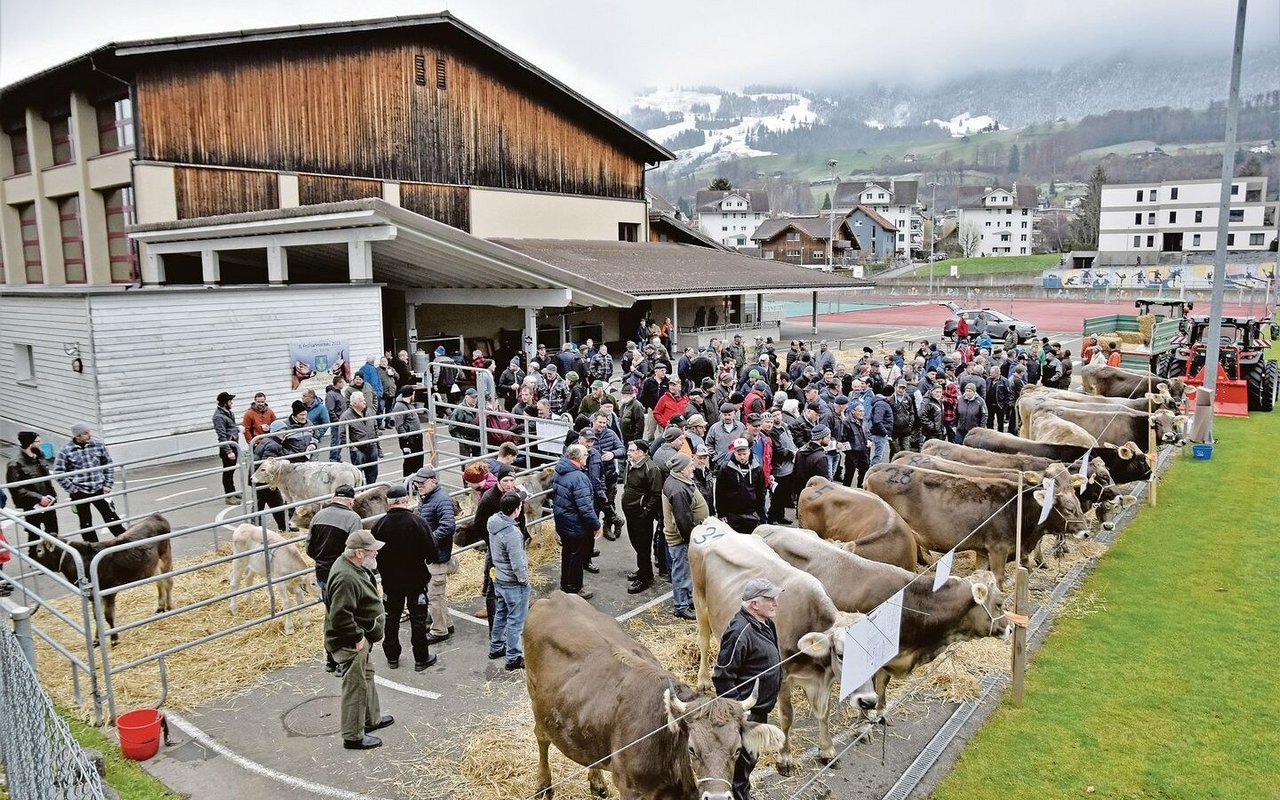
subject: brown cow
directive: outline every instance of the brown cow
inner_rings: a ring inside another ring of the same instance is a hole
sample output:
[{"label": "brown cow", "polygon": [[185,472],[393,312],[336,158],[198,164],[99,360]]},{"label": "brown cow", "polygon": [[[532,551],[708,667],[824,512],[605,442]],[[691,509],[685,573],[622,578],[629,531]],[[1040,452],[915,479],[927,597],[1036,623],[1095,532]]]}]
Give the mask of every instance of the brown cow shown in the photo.
[{"label": "brown cow", "polygon": [[[1067,397],[1047,394],[1047,392],[1024,392],[1017,401],[1018,414],[1021,424],[1019,433],[1026,438],[1032,438],[1031,429],[1035,416],[1043,410],[1052,410],[1059,407],[1087,411],[1129,413],[1146,413],[1150,410],[1171,412],[1174,405],[1167,395],[1152,395],[1131,399],[1107,398],[1071,393],[1061,393],[1075,396]],[[1149,401],[1148,397],[1161,399],[1158,401]]]},{"label": "brown cow", "polygon": [[610,770],[614,786],[622,798],[700,798],[704,800],[728,800],[739,747],[753,754],[776,751],[784,736],[774,725],[747,721],[746,713],[755,703],[755,694],[745,701],[698,696],[661,665],[649,650],[626,634],[613,618],[592,608],[584,599],[557,591],[531,604],[524,632],[526,687],[532,703],[539,758],[538,797],[552,798],[548,750],[552,744],[569,759],[589,768],[589,786],[601,797],[607,795],[601,770]]},{"label": "brown cow", "polygon": [[[742,588],[750,578],[764,577],[784,590],[775,621],[783,664],[783,681],[778,701],[784,739],[777,763],[778,772],[789,775],[793,768],[789,734],[793,716],[791,692],[796,685],[803,689],[818,721],[819,757],[828,763],[836,756],[829,725],[833,684],[841,674],[845,633],[849,627],[865,617],[859,614],[840,612],[816,579],[786,563],[759,538],[734,532],[723,520],[710,518],[694,529],[689,548],[700,653],[699,689],[711,688],[709,642],[712,635],[719,637],[732,617],[740,610]],[[851,702],[862,712],[864,721],[877,719],[875,689],[870,682],[854,691]]]},{"label": "brown cow", "polygon": [[[35,550],[36,560],[47,568],[61,573],[69,582],[76,584],[83,578],[88,579],[90,564],[96,554],[105,549],[129,542],[141,542],[170,533],[171,527],[167,520],[159,514],[153,514],[130,526],[121,536],[108,541],[90,543],[78,540],[64,541],[61,546],[42,541]],[[147,578],[168,573],[173,569],[171,545],[167,538],[108,554],[102,558],[97,569],[99,589],[103,591]],[[172,610],[172,578],[165,577],[155,582],[158,597],[157,613]],[[103,613],[108,629],[115,626],[116,593],[103,596]],[[67,550],[73,550],[79,554],[84,573],[81,577],[75,560]],[[110,639],[113,647],[118,643],[119,635],[112,632]]]},{"label": "brown cow", "polygon": [[883,667],[873,679],[880,712],[885,708],[885,693],[890,677],[902,679],[919,666],[932,662],[950,643],[988,636],[1005,636],[1011,628],[1002,608],[1005,597],[990,572],[978,572],[966,578],[952,577],[935,593],[932,574],[917,578],[916,573],[866,559],[847,551],[844,546],[822,540],[809,530],[763,524],[753,532],[788,563],[817,578],[841,611],[867,613],[905,587],[898,656]]},{"label": "brown cow", "polygon": [[1117,447],[1089,447],[1058,444],[1050,442],[1036,442],[1013,435],[986,428],[974,428],[965,436],[964,446],[996,452],[1033,455],[1048,458],[1065,463],[1073,462],[1088,452],[1104,461],[1116,483],[1128,483],[1134,481],[1151,479],[1151,466],[1146,456],[1136,444],[1129,442]]},{"label": "brown cow", "polygon": [[1135,441],[1141,449],[1148,445],[1149,431],[1154,430],[1157,444],[1178,443],[1183,441],[1182,430],[1187,417],[1165,410],[1150,413],[1125,409],[1104,409],[1050,401],[1041,406],[1032,422],[1032,436],[1035,440],[1080,444],[1078,433],[1073,433],[1070,440],[1054,438],[1052,430],[1043,430],[1037,435],[1036,427],[1042,416],[1051,416],[1077,427],[1102,445],[1118,446]]},{"label": "brown cow", "polygon": [[[989,568],[1003,586],[1005,565],[1016,552],[1018,482],[994,478],[963,477],[892,463],[875,465],[867,473],[866,486],[896,509],[916,532],[921,544],[929,550],[944,552],[952,549],[985,553]],[[1023,505],[1021,546],[1027,566],[1042,536],[1056,529],[1064,531],[1071,525],[1088,526],[1069,481],[1065,487],[1056,486],[1053,497],[1049,498],[1044,487],[1026,487]],[[1042,504],[1052,501],[1051,512],[1043,525],[1038,522]]]},{"label": "brown cow", "polygon": [[[901,463],[910,466],[933,470],[961,476],[996,477],[1017,481],[1020,472],[1025,484],[1040,484],[1044,476],[1041,471],[1033,470],[970,464],[959,460],[952,460],[936,456],[908,451],[902,451],[891,459],[891,463]],[[1045,468],[1062,470],[1062,465],[1054,464]]]},{"label": "brown cow", "polygon": [[1111,397],[1130,398],[1139,397],[1145,392],[1164,392],[1179,404],[1185,400],[1187,385],[1182,377],[1162,378],[1152,373],[1090,363],[1082,367],[1081,372],[1082,385],[1087,394]]},{"label": "brown cow", "polygon": [[910,570],[917,564],[917,539],[915,534],[892,507],[870,492],[847,487],[814,475],[800,492],[797,513],[797,526],[815,530],[821,537],[834,541],[854,543],[853,551],[862,557]]}]

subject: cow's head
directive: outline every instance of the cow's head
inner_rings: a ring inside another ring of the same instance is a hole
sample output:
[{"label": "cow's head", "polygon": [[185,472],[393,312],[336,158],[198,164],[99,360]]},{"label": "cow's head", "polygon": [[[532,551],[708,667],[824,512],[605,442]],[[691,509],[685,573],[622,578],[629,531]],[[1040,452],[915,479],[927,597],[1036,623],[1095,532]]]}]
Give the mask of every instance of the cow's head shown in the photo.
[{"label": "cow's head", "polygon": [[[836,616],[836,621],[827,631],[814,631],[804,634],[797,643],[798,649],[819,665],[833,678],[838,678],[842,672],[842,663],[845,635],[849,627],[866,618],[864,614],[839,612]],[[850,696],[850,703],[859,710],[863,719],[873,721],[878,718],[877,706],[878,700],[872,681],[868,679],[866,683],[854,690]]]},{"label": "cow's head", "polygon": [[[1088,521],[1076,491],[1086,480],[1077,474],[1071,474],[1063,465],[1057,464],[1046,469],[1044,477],[1054,481],[1052,502],[1053,512],[1045,523],[1053,526],[1056,515],[1065,529],[1076,531],[1088,531]],[[1042,508],[1050,500],[1047,488],[1042,487],[1034,491],[1032,495],[1037,505]]]},{"label": "cow's head", "polygon": [[1185,442],[1182,432],[1187,420],[1187,416],[1176,414],[1167,410],[1159,410],[1150,415],[1150,424],[1156,435],[1157,442],[1167,444],[1172,443],[1181,444]]},{"label": "cow's head", "polygon": [[747,720],[747,712],[755,705],[759,684],[749,697],[742,701],[725,698],[697,698],[687,701],[681,701],[675,686],[664,689],[664,703],[667,715],[667,729],[678,737],[678,744],[685,746],[688,768],[700,800],[731,800],[734,771],[740,751],[744,750],[757,760],[764,753],[777,752],[783,744],[784,735],[781,729],[773,725]]},{"label": "cow's head", "polygon": [[987,636],[1004,637],[1010,633],[1011,627],[1003,606],[1008,596],[1000,589],[994,574],[986,570],[976,572],[966,577],[954,579],[965,585],[969,593],[969,598],[972,602],[953,636],[953,640],[976,638]]},{"label": "cow's head", "polygon": [[309,529],[311,524],[312,519],[319,509],[318,505],[313,504],[299,507],[294,510],[293,515],[289,522],[289,528],[292,530],[298,530]]},{"label": "cow's head", "polygon": [[1103,530],[1114,530],[1115,522],[1124,509],[1135,504],[1137,499],[1134,495],[1121,493],[1114,485],[1103,486],[1098,502],[1095,506],[1096,516]]},{"label": "cow's head", "polygon": [[1167,384],[1162,383],[1156,386],[1157,392],[1144,393],[1144,398],[1150,403],[1153,410],[1165,410],[1176,411],[1179,406],[1179,402],[1170,395],[1167,390]]},{"label": "cow's head", "polygon": [[1167,393],[1176,403],[1181,404],[1185,399],[1186,395],[1187,385],[1183,377],[1173,377],[1168,380]]},{"label": "cow's head", "polygon": [[251,479],[254,484],[267,486],[272,489],[277,489],[282,465],[289,463],[280,458],[269,458],[261,463],[254,472]]}]

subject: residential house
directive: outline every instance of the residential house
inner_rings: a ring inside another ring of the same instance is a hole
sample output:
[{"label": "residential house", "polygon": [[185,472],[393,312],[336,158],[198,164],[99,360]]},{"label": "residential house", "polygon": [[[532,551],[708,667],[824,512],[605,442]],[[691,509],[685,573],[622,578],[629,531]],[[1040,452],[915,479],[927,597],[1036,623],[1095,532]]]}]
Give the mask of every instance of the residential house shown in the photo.
[{"label": "residential house", "polygon": [[876,262],[892,259],[897,253],[897,242],[898,230],[896,226],[877,212],[868,207],[857,205],[847,215],[849,226],[858,245],[860,258],[865,261]]},{"label": "residential house", "polygon": [[707,235],[728,246],[735,247],[747,247],[751,245],[751,235],[770,214],[770,203],[768,193],[764,191],[716,190],[698,190],[695,200],[695,212],[698,228]]},{"label": "residential house", "polygon": [[782,261],[809,267],[824,268],[830,263],[834,265],[847,265],[856,257],[859,247],[847,217],[837,214],[833,217],[830,213],[765,220],[751,236],[751,240],[759,245],[763,259]]},{"label": "residential house", "polygon": [[928,243],[923,241],[923,215],[918,199],[918,180],[884,180],[839,182],[833,201],[836,211],[851,212],[855,206],[861,206],[877,213],[896,228],[895,254],[904,258],[928,249]]},{"label": "residential house", "polygon": [[[1216,250],[1221,183],[1218,178],[1128,184],[1107,184],[1102,188],[1098,251],[1102,263],[1126,264],[1157,263],[1160,253]],[[1227,248],[1232,251],[1263,251],[1272,247],[1277,239],[1276,203],[1268,201],[1268,177],[1260,176],[1232,179],[1228,226]]]},{"label": "residential house", "polygon": [[959,186],[958,215],[958,240],[965,255],[969,257],[1015,255],[1024,255],[1032,253],[1035,214],[1038,204],[1037,188],[1032,184],[1015,184],[1007,187],[997,186],[991,187]]}]

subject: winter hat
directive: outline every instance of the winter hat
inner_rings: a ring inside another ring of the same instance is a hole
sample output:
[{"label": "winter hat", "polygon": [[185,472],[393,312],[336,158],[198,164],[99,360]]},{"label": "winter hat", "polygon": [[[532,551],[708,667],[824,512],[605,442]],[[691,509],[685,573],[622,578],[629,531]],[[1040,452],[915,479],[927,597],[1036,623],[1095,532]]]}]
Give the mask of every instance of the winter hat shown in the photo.
[{"label": "winter hat", "polygon": [[663,431],[662,436],[664,442],[670,443],[679,438],[682,432],[678,427],[673,426],[669,426]]},{"label": "winter hat", "polygon": [[85,423],[76,423],[71,426],[71,435],[73,438],[90,432],[91,430],[90,426]]},{"label": "winter hat", "polygon": [[291,405],[292,415],[297,415],[306,411],[307,409],[306,405],[300,400],[294,400]]},{"label": "winter hat", "polygon": [[669,472],[679,472],[686,468],[691,463],[691,459],[686,453],[677,453],[668,460],[667,464]]},{"label": "winter hat", "polygon": [[822,424],[819,424],[814,426],[811,432],[811,437],[814,441],[819,440],[827,436],[831,435],[830,429],[826,426]]},{"label": "winter hat", "polygon": [[25,450],[31,446],[37,438],[39,438],[37,433],[33,431],[22,431],[17,434],[17,439],[21,449]]}]

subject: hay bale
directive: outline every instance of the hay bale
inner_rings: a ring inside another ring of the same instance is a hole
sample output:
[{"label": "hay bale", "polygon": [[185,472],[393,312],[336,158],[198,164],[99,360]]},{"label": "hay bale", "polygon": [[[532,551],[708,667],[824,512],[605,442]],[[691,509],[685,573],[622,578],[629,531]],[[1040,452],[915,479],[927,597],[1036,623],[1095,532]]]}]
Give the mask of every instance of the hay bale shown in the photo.
[{"label": "hay bale", "polygon": [[1137,320],[1144,343],[1150,343],[1152,339],[1154,326],[1157,321],[1156,315],[1147,314],[1147,315],[1138,315]]},{"label": "hay bale", "polygon": [[[1124,345],[1135,346],[1144,346],[1149,342],[1150,338],[1149,334],[1144,335],[1142,332],[1130,331],[1118,331],[1114,334],[1122,343],[1122,348]],[[1130,349],[1128,346],[1123,349]]]}]

